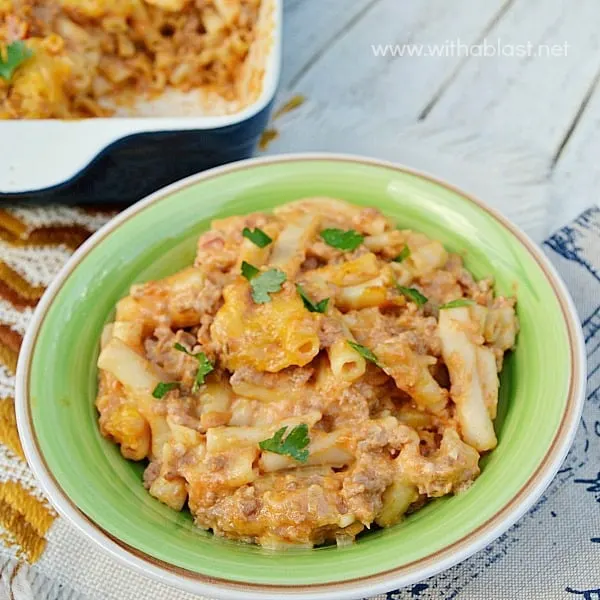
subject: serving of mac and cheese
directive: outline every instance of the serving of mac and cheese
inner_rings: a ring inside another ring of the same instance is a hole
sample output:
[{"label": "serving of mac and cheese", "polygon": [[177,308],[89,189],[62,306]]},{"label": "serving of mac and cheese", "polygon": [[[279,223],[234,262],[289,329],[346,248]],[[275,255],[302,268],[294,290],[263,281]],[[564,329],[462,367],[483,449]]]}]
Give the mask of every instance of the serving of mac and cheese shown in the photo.
[{"label": "serving of mac and cheese", "polygon": [[185,92],[201,90],[232,103],[236,109],[249,103],[259,94],[262,83],[250,67],[248,58],[254,39],[262,0],[0,0],[0,119],[62,119],[111,116],[119,106],[130,105],[143,99],[153,100],[170,90]]},{"label": "serving of mac and cheese", "polygon": [[440,242],[413,231],[400,229],[376,209],[359,207],[331,198],[308,198],[277,207],[272,214],[257,213],[218,220],[199,238],[194,265],[164,279],[133,286],[129,295],[117,303],[115,320],[105,327],[100,345],[98,406],[101,433],[118,444],[125,459],[148,462],[143,481],[150,494],[177,511],[188,505],[197,525],[218,535],[277,548],[289,546],[310,547],[328,542],[351,543],[366,527],[390,527],[432,498],[465,491],[479,475],[479,457],[497,445],[494,427],[503,357],[514,345],[518,327],[514,299],[495,296],[491,279],[474,280],[458,254],[449,254]]}]

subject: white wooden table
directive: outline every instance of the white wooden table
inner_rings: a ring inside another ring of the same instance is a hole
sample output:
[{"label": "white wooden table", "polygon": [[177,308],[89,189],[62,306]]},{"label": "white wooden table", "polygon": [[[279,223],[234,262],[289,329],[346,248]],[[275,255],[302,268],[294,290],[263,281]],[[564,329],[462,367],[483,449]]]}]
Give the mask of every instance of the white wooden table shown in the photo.
[{"label": "white wooden table", "polygon": [[[538,239],[600,199],[600,33],[600,1],[588,0],[285,0],[284,21],[284,64],[279,104],[299,93],[307,97],[304,105],[274,122],[280,136],[268,147],[268,154],[307,150],[350,151],[394,160],[394,145],[400,132],[412,126],[447,129],[472,137],[477,144],[511,144],[536,157],[552,185],[542,210],[537,210],[537,226],[525,225]],[[402,56],[376,56],[371,45],[424,44],[423,53],[445,52],[445,56]],[[472,47],[483,43],[500,44],[507,55],[516,44],[530,44],[534,49],[526,56],[476,56],[482,52]],[[448,44],[453,41],[472,46],[452,52]],[[549,56],[552,45],[563,46],[562,56]],[[442,50],[431,50],[431,45],[445,46]]]}]

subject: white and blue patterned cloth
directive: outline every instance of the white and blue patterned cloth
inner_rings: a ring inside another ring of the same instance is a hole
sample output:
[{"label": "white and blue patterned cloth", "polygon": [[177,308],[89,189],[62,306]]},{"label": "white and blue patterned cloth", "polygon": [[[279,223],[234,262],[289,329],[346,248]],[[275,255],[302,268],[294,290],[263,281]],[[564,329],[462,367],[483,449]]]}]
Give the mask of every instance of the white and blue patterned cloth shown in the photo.
[{"label": "white and blue patterned cloth", "polygon": [[587,398],[582,419],[574,445],[556,477],[539,501],[525,516],[497,540],[473,557],[451,569],[409,588],[377,596],[373,600],[600,600],[600,207],[587,210],[575,221],[557,232],[543,244],[545,251],[564,279],[577,307],[583,327],[587,350],[588,372]]}]

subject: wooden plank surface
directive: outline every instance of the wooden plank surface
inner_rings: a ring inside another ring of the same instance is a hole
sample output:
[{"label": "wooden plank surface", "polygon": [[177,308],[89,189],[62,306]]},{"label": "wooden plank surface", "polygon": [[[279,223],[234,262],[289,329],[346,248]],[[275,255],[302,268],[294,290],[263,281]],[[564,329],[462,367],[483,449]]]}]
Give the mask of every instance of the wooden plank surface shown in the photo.
[{"label": "wooden plank surface", "polygon": [[[293,82],[293,92],[305,94],[312,103],[319,106],[320,124],[333,119],[342,120],[350,127],[366,118],[383,123],[386,119],[407,123],[413,122],[461,61],[459,57],[434,58],[374,56],[371,44],[433,43],[442,42],[450,37],[459,37],[470,43],[475,43],[510,0],[487,0],[475,2],[471,0],[420,0],[416,2],[400,2],[396,0],[379,0],[369,5],[359,0],[362,11],[360,20],[352,20],[341,35],[335,35],[328,46],[302,76],[298,79],[297,61],[290,66],[290,74],[284,75],[284,82]],[[307,0],[300,4],[293,5],[294,23],[288,25],[288,31],[302,31],[316,26],[324,36],[322,21],[335,21],[355,3],[344,0]],[[304,41],[290,38],[285,53],[289,65],[295,49],[302,48]],[[313,39],[310,47],[317,48],[321,44]]]},{"label": "wooden plank surface", "polygon": [[482,133],[519,138],[551,155],[561,146],[584,99],[600,73],[600,3],[596,0],[577,0],[576,4],[562,0],[517,0],[487,36],[491,44],[499,40],[503,45],[532,43],[550,46],[568,44],[566,57],[548,57],[545,48],[541,49],[541,56],[471,58],[433,108],[427,118],[439,123],[456,122],[468,124]]},{"label": "wooden plank surface", "polygon": [[553,229],[573,218],[590,205],[600,204],[600,92],[597,86],[588,104],[582,114],[579,122],[554,168],[552,196],[549,211],[552,219],[550,225]]},{"label": "wooden plank surface", "polygon": [[345,0],[285,0],[284,9],[284,17],[283,38],[284,42],[282,75],[280,84],[282,89],[286,89],[297,80],[303,71],[311,66],[313,62],[318,60],[319,56],[326,51],[336,38],[349,28],[354,21],[361,18],[366,9],[379,0],[353,0],[349,2]]},{"label": "wooden plank surface", "polygon": [[[538,202],[532,219],[541,221],[533,229],[548,232],[599,199],[600,183],[600,89],[600,2],[593,0],[458,0],[450,3],[446,0],[285,0],[284,66],[279,104],[298,93],[307,96],[306,104],[275,122],[280,136],[269,148],[269,153],[320,149],[364,153],[394,160],[396,146],[407,138],[398,134],[420,123],[432,131],[451,132],[441,137],[447,140],[478,137],[485,146],[516,144],[544,164],[547,174],[553,173],[553,197],[544,212]],[[535,56],[517,57],[482,57],[458,55],[438,57],[375,56],[371,45],[402,44],[443,45],[451,41],[478,45],[485,39],[487,43],[549,45],[568,43],[566,57]],[[453,153],[453,142],[440,149],[449,154]],[[530,172],[540,175],[538,166]]]}]

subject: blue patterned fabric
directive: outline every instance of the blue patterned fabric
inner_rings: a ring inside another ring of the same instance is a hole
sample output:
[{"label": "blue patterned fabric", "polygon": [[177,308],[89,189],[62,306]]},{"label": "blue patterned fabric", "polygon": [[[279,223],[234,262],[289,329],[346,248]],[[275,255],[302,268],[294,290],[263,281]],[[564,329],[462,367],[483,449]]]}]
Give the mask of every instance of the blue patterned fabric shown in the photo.
[{"label": "blue patterned fabric", "polygon": [[600,600],[600,208],[594,207],[582,214],[576,221],[557,232],[544,243],[544,249],[564,279],[574,299],[582,322],[587,349],[588,367],[587,400],[576,440],[566,460],[552,483],[535,506],[517,523],[496,541],[463,563],[430,579],[406,589],[377,596],[371,600],[560,600]]}]

